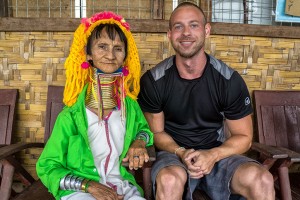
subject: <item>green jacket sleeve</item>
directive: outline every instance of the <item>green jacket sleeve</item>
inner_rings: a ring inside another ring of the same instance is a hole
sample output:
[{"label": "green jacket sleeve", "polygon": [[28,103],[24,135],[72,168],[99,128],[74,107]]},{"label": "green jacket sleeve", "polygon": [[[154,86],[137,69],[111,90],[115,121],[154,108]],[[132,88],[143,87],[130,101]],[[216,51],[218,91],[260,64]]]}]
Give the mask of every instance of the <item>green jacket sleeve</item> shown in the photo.
[{"label": "green jacket sleeve", "polygon": [[147,145],[148,146],[154,145],[153,144],[153,134],[150,130],[149,126],[145,118],[143,113],[140,108],[138,103],[135,101],[133,101],[133,106],[135,111],[136,117],[137,128],[138,130],[134,135],[134,139],[137,134],[141,132],[145,132],[147,133],[149,137],[149,141]]},{"label": "green jacket sleeve", "polygon": [[72,133],[77,132],[72,119],[64,113],[60,113],[57,119],[51,135],[37,163],[36,167],[37,173],[39,177],[43,183],[55,197],[58,195],[59,186],[59,182],[61,178],[71,173],[66,167],[67,155],[69,139]]}]

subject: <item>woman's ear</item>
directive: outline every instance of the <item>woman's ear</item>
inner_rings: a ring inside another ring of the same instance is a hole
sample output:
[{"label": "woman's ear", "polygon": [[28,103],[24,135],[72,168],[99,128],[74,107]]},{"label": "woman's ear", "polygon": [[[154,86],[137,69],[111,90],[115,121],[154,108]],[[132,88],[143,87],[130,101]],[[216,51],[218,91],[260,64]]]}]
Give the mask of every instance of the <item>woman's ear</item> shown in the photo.
[{"label": "woman's ear", "polygon": [[87,61],[92,60],[92,56],[87,54],[86,57],[86,59],[89,60]]}]

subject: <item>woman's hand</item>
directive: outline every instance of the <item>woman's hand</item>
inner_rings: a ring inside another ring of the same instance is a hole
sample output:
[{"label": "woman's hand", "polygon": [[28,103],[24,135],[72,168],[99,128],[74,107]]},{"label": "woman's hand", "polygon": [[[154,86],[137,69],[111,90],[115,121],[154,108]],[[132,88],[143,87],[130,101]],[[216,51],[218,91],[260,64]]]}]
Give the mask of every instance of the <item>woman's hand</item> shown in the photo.
[{"label": "woman's hand", "polygon": [[100,183],[94,181],[90,181],[89,184],[87,191],[88,192],[97,200],[123,200],[124,195],[118,195],[116,192],[116,191],[109,187]]},{"label": "woman's hand", "polygon": [[123,162],[129,162],[129,168],[130,170],[134,169],[136,170],[144,165],[144,163],[149,161],[149,156],[145,147],[146,146],[146,142],[142,140],[135,140],[131,145],[128,151],[126,156],[123,160]]}]

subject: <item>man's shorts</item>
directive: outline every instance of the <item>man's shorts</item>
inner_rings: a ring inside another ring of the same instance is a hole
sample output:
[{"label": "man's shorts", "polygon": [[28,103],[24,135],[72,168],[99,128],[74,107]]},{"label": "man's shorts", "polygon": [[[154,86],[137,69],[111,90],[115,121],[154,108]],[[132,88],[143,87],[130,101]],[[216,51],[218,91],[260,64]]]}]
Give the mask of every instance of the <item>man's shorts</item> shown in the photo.
[{"label": "man's shorts", "polygon": [[[205,191],[210,198],[214,200],[245,199],[238,195],[232,195],[230,191],[230,182],[236,169],[241,165],[248,162],[258,162],[254,160],[244,156],[239,155],[235,155],[230,157],[223,159],[216,163],[211,172],[203,177],[199,179],[193,179],[189,178],[186,189],[183,199],[192,200],[192,193],[196,188]],[[184,165],[176,155],[165,151],[161,151],[157,153],[156,160],[152,167],[151,176],[153,187],[154,195],[156,190],[155,181],[157,175],[159,171],[163,168],[174,165],[179,166],[187,170],[186,166]]]}]

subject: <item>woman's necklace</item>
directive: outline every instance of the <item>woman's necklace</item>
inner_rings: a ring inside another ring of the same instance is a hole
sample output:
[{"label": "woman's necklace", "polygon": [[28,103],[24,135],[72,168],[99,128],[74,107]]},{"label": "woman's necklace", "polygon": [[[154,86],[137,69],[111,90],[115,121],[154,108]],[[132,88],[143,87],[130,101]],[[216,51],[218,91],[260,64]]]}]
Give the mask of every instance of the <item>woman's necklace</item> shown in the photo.
[{"label": "woman's necklace", "polygon": [[104,110],[110,109],[109,110],[117,108],[122,110],[122,116],[124,116],[124,98],[125,98],[123,86],[123,82],[124,82],[122,73],[114,73],[110,74],[98,73],[96,68],[94,70],[93,77],[90,77],[90,84],[89,90],[87,93],[85,102],[87,106],[98,111],[99,120],[103,120]]}]

